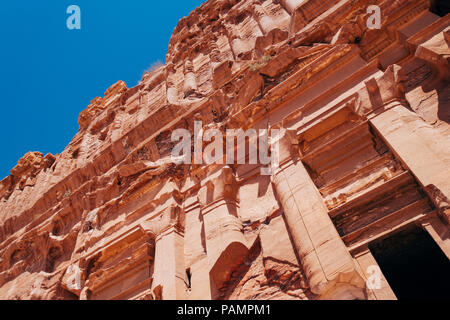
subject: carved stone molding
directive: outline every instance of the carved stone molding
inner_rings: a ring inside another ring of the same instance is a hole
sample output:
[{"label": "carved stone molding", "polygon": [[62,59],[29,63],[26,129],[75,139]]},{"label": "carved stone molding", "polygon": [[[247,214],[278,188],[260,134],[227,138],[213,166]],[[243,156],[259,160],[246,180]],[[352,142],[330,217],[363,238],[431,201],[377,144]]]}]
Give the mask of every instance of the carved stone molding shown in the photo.
[{"label": "carved stone molding", "polygon": [[425,187],[426,191],[429,195],[432,201],[436,207],[438,211],[438,215],[445,224],[450,225],[450,199],[447,198],[435,185],[431,184]]}]

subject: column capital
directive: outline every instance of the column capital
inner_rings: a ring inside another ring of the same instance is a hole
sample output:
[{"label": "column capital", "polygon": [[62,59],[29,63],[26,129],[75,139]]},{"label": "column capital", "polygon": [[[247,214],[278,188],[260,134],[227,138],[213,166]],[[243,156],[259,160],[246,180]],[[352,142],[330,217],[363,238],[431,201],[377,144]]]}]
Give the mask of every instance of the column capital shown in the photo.
[{"label": "column capital", "polygon": [[232,170],[229,166],[225,166],[217,173],[208,179],[200,189],[198,194],[198,198],[202,208],[210,206],[222,200],[234,202],[238,202],[238,185],[234,174]]},{"label": "column capital", "polygon": [[[283,128],[279,128],[280,132],[278,136],[275,140],[271,142],[271,146],[272,152],[276,152],[275,157],[278,157],[278,163],[280,167],[292,160],[298,159],[299,155],[299,140],[297,137],[296,130]],[[275,145],[278,144],[278,147]]]},{"label": "column capital", "polygon": [[177,204],[173,204],[168,207],[157,217],[152,219],[152,220],[141,223],[141,227],[145,230],[144,231],[155,236],[156,241],[160,239],[163,234],[167,231],[172,229],[182,234],[184,233],[185,222],[183,209]]},{"label": "column capital", "polygon": [[365,81],[365,87],[358,91],[358,98],[355,104],[349,106],[355,113],[363,118],[367,118],[367,116],[375,111],[396,101],[401,103],[407,105],[407,101],[405,95],[406,92],[404,82],[406,78],[405,74],[401,66],[393,64],[388,67],[382,76]]}]

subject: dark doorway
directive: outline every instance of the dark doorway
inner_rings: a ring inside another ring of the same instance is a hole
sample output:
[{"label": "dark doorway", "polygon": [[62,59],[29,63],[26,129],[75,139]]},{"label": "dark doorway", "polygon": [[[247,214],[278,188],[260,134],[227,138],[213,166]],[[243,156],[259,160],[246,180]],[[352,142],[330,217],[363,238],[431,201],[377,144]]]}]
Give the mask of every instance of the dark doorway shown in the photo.
[{"label": "dark doorway", "polygon": [[393,235],[370,244],[369,248],[395,294],[399,300],[421,299],[450,299],[450,261],[427,232],[418,227],[414,226],[399,232]]},{"label": "dark doorway", "polygon": [[431,0],[431,6],[430,11],[442,17],[449,13],[450,11],[450,5],[448,1],[449,0]]}]

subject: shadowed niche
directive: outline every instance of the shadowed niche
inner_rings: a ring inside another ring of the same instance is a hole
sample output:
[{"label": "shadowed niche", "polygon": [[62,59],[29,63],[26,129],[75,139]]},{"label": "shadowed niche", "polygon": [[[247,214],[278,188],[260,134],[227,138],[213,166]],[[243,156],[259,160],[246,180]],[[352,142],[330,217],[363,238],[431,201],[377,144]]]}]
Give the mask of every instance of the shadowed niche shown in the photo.
[{"label": "shadowed niche", "polygon": [[450,295],[448,289],[450,286],[450,281],[448,275],[448,270],[450,270],[450,262],[428,233],[419,227],[413,226],[381,240],[370,244],[369,248],[380,267],[389,284],[399,300],[420,299],[449,299]]}]

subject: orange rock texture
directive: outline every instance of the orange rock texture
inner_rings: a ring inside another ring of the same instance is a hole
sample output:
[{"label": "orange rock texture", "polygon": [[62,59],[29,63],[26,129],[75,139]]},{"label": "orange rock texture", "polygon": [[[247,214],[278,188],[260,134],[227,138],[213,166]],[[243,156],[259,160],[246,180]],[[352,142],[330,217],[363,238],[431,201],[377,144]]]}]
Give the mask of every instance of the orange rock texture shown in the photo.
[{"label": "orange rock texture", "polygon": [[[368,266],[378,265],[369,247],[376,241],[414,224],[425,230],[448,258],[450,254],[450,87],[450,15],[433,14],[433,2],[422,0],[371,0],[381,11],[381,29],[368,29],[367,0],[218,0],[208,1],[179,22],[171,37],[165,65],[145,74],[138,85],[130,89],[121,80],[109,88],[102,97],[95,98],[79,117],[79,131],[61,154],[27,153],[0,183],[0,299],[393,299],[397,297],[382,273],[380,289],[369,286]],[[268,176],[260,175],[260,164],[178,164],[171,161],[172,132],[180,127],[194,132],[194,120],[224,132],[228,129],[285,129],[279,143],[279,167]]]}]

